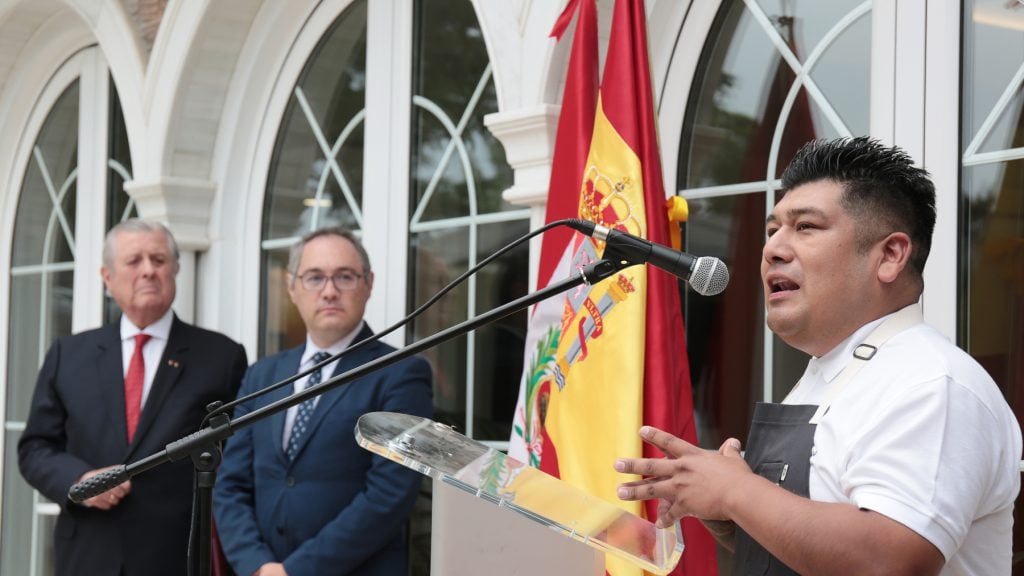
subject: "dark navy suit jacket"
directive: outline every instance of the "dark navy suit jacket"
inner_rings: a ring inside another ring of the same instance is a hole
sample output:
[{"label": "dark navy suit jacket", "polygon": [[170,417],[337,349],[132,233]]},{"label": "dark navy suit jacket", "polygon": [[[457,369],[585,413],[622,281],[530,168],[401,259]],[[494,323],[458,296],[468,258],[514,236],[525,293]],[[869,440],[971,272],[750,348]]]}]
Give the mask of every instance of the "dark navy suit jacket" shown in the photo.
[{"label": "dark navy suit jacket", "polygon": [[[217,525],[223,549],[236,574],[248,576],[266,562],[283,562],[289,576],[368,575],[376,576],[405,575],[408,571],[404,527],[413,507],[422,475],[360,448],[354,438],[355,423],[362,414],[375,411],[401,412],[430,418],[432,414],[431,368],[421,357],[408,358],[325,393],[320,398],[294,460],[290,462],[281,447],[285,417],[284,411],[236,431],[227,441],[214,496]],[[247,372],[239,396],[247,395],[298,373],[304,345],[258,361]],[[374,342],[343,356],[333,374],[341,374],[395,350],[386,344]],[[235,417],[291,394],[292,386],[288,385],[257,400],[236,407]],[[372,330],[365,326],[352,345],[372,335]]]},{"label": "dark navy suit jacket", "polygon": [[70,503],[67,499],[68,488],[86,471],[120,463],[129,463],[164,450],[166,445],[197,430],[210,402],[231,400],[236,393],[248,362],[243,347],[223,335],[186,324],[175,318],[132,444],[128,445],[125,417],[123,361],[118,323],[55,340],[40,371],[26,425],[18,445],[19,466],[26,481],[62,508],[55,529],[56,572],[59,576],[87,574],[102,576],[181,576],[187,572],[187,547],[193,491],[193,467],[187,459],[161,465],[132,478],[132,492],[111,511],[102,511]]}]

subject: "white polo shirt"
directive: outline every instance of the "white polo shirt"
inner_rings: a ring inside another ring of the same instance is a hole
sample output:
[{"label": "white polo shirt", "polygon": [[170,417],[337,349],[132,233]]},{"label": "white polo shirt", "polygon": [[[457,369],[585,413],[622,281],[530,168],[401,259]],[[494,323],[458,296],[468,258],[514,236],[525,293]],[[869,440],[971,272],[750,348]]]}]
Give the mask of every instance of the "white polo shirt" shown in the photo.
[{"label": "white polo shirt", "polygon": [[[909,527],[940,549],[947,562],[941,574],[1010,574],[1013,502],[1020,488],[1021,432],[1015,417],[994,381],[972,358],[927,324],[918,324],[892,337],[834,399],[815,431],[809,482],[811,500],[848,503],[885,515]],[[789,404],[819,404],[857,346],[884,318],[866,325],[826,355],[811,360],[798,386],[783,402]]]}]

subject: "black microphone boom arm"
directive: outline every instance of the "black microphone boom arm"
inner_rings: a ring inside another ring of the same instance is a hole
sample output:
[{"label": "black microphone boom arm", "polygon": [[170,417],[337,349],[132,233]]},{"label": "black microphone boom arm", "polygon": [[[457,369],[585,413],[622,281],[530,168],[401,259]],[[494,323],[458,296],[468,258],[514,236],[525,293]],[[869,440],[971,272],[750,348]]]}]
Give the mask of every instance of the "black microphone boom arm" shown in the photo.
[{"label": "black microphone boom arm", "polygon": [[340,386],[427,349],[526,308],[549,297],[583,284],[594,284],[609,277],[630,264],[602,259],[580,269],[576,275],[541,289],[425,338],[323,382],[229,421],[225,414],[211,419],[211,425],[167,445],[164,450],[127,465],[117,466],[72,486],[69,491],[69,499],[77,504],[108,490],[136,475],[163,463],[189,457],[198,465],[208,467],[211,460],[219,460],[218,455],[210,453],[211,449],[233,434],[234,430],[244,427]]}]

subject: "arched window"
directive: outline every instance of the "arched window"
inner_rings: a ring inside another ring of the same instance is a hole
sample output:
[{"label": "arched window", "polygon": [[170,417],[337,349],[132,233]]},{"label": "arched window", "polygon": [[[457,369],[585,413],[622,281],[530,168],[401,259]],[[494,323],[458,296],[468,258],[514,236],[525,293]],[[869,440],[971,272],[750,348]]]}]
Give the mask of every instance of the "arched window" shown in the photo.
[{"label": "arched window", "polygon": [[[501,192],[511,185],[511,173],[500,145],[483,124],[484,115],[498,111],[492,72],[482,33],[471,5],[462,0],[418,4],[414,28],[413,105],[410,198],[410,310],[420,305],[458,275],[528,231],[528,210],[518,210],[502,199]],[[508,442],[521,371],[526,321],[525,310],[425,352],[435,368],[435,419],[454,425],[470,437],[491,441]],[[525,244],[484,268],[430,309],[410,327],[410,340],[417,340],[526,294],[528,254]]]},{"label": "arched window", "polygon": [[[412,53],[390,57],[411,59],[411,120],[408,156],[410,182],[402,195],[388,190],[363,191],[364,135],[368,108],[395,106],[392,102],[365,102],[367,78],[376,72],[367,63],[368,6],[365,0],[351,2],[323,35],[308,58],[291,93],[275,142],[264,203],[262,246],[262,301],[260,357],[303,343],[305,327],[284,291],[288,248],[305,233],[331,224],[362,231],[369,226],[409,238],[407,277],[381,272],[384,263],[374,262],[378,283],[373,298],[388,298],[382,283],[406,282],[408,296],[398,306],[412,311],[469,267],[528,230],[528,210],[516,210],[500,196],[511,184],[511,173],[499,143],[482,124],[484,115],[498,110],[492,71],[482,34],[471,4],[462,0],[416,5],[412,17]],[[509,436],[521,362],[525,318],[519,315],[423,353],[434,365],[436,417],[480,439],[505,443]],[[526,246],[486,267],[408,326],[405,335],[411,341],[428,336],[525,293],[528,263]],[[363,205],[364,195],[388,195],[386,207],[404,203],[409,222],[395,221],[388,213],[366,214]]]},{"label": "arched window", "polygon": [[871,1],[847,0],[832,2],[757,1],[723,1],[700,58],[683,127],[678,168],[678,192],[690,202],[690,218],[686,225],[687,251],[721,257],[732,273],[729,290],[712,298],[686,296],[686,324],[699,437],[704,445],[717,447],[727,436],[745,438],[755,400],[779,401],[800,376],[807,359],[764,329],[763,301],[758,264],[764,239],[764,221],[774,204],[780,174],[800,146],[810,139],[868,134],[869,53],[862,48],[871,44]]},{"label": "arched window", "polygon": [[[961,122],[960,255],[958,262],[958,342],[992,375],[1020,420],[1024,412],[1024,33],[1024,5],[993,0],[973,0],[964,3],[963,20]],[[1024,531],[1020,530],[1022,499],[1018,498],[1015,508],[1014,539],[1014,574],[1022,573],[1019,553],[1024,547]]]},{"label": "arched window", "polygon": [[[318,38],[289,91],[286,108],[274,140],[263,206],[261,261],[262,282],[259,357],[304,343],[306,330],[284,291],[288,250],[304,233],[332,224],[354,229],[366,239],[376,277],[371,305],[383,301],[394,320],[419,306],[454,278],[528,230],[529,210],[516,209],[501,198],[513,180],[501,146],[484,125],[484,116],[498,110],[492,68],[472,2],[460,0],[409,3],[398,8],[352,0]],[[433,366],[435,419],[451,424],[471,437],[499,445],[507,444],[522,363],[525,316],[517,315],[422,353]],[[391,342],[413,342],[525,294],[528,276],[528,251],[525,245],[486,267],[396,334]],[[429,564],[429,520],[417,518],[412,529],[414,569],[425,573]],[[376,170],[390,170],[389,187],[363,187],[377,176]],[[383,85],[389,98],[367,98],[367,89]],[[377,332],[388,326],[368,309],[368,321]],[[306,27],[324,26],[312,17]],[[301,38],[295,46],[313,45]],[[370,142],[388,140],[383,148]]]},{"label": "arched window", "polygon": [[[52,341],[83,327],[75,318],[94,317],[93,326],[104,316],[117,318],[116,305],[99,301],[85,302],[77,296],[75,277],[83,274],[98,278],[98,270],[90,265],[83,271],[81,245],[100,246],[98,237],[120,220],[136,215],[134,205],[123,190],[123,182],[131,178],[131,164],[124,121],[113,84],[103,67],[92,64],[99,56],[95,47],[82,51],[64,65],[38,100],[50,105],[38,112],[44,116],[26,157],[17,205],[11,251],[9,312],[6,386],[5,451],[2,517],[0,521],[0,573],[41,576],[53,573],[52,532],[59,507],[43,498],[24,482],[17,467],[17,442],[25,424],[39,367]],[[87,120],[108,122],[105,141],[83,130],[83,111],[98,108],[108,113]],[[80,169],[81,151],[107,165],[88,172],[95,176],[83,182]],[[97,226],[82,225],[83,213],[91,214],[96,205],[107,209]],[[99,262],[97,253],[83,260]]]},{"label": "arched window", "polygon": [[365,111],[367,7],[365,0],[350,5],[326,32],[311,54],[292,92],[278,132],[270,165],[264,206],[262,244],[262,295],[259,352],[262,357],[305,342],[305,330],[301,319],[289,300],[285,288],[289,247],[306,233],[327,226],[338,225],[360,232],[363,226],[362,203],[363,142]]}]

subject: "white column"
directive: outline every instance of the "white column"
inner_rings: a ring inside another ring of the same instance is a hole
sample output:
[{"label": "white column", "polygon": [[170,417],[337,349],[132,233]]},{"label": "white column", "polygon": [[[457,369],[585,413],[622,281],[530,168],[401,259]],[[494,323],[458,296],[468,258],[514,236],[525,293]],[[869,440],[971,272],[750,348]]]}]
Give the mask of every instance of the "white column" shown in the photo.
[{"label": "white column", "polygon": [[[510,203],[531,208],[531,230],[544,225],[555,138],[560,110],[558,106],[541,104],[535,107],[489,114],[485,118],[485,124],[496,138],[503,144],[508,162],[514,172],[513,186],[503,193],[504,199]],[[530,253],[530,274],[529,285],[531,290],[536,289],[541,236],[531,240]]]}]

